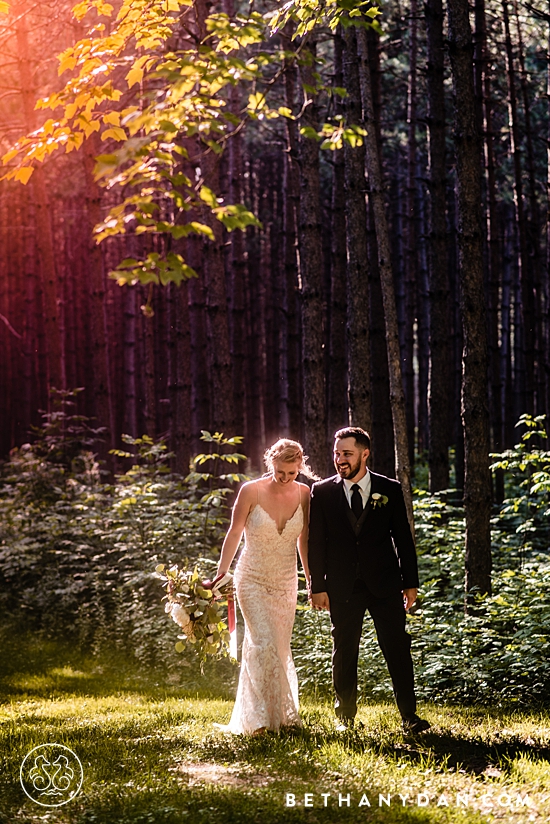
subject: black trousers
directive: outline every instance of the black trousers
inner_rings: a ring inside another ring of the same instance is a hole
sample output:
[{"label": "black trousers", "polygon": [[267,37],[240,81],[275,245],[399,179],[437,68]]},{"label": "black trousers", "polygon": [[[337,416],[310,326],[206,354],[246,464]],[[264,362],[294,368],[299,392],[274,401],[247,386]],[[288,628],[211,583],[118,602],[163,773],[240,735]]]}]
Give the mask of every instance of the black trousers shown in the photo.
[{"label": "black trousers", "polygon": [[374,621],[378,642],[384,656],[392,682],[398,708],[403,718],[410,718],[416,713],[413,667],[410,650],[411,641],[406,629],[406,615],[401,592],[396,592],[387,597],[377,598],[368,589],[362,580],[358,579],[349,598],[341,601],[331,599],[330,609],[332,625],[333,649],[332,667],[333,671],[333,683],[336,696],[336,715],[342,718],[353,718],[357,711],[357,671],[360,639],[364,615],[367,610]]}]

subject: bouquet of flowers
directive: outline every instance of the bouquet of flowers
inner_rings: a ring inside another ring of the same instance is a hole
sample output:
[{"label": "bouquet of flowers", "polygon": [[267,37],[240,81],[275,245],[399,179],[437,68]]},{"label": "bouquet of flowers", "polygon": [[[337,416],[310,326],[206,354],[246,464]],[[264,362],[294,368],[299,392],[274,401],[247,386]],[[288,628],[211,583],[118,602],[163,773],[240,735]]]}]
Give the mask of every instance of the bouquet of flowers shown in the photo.
[{"label": "bouquet of flowers", "polygon": [[[166,601],[165,610],[183,631],[175,647],[177,652],[183,652],[187,643],[192,644],[202,662],[210,655],[231,655],[235,657],[231,634],[235,634],[234,610],[232,576],[228,573],[213,582],[203,579],[196,566],[193,571],[180,569],[177,565],[168,568],[162,564],[156,567],[156,575],[161,578],[166,591]],[[225,621],[221,609],[226,601],[228,605],[228,625]]]}]

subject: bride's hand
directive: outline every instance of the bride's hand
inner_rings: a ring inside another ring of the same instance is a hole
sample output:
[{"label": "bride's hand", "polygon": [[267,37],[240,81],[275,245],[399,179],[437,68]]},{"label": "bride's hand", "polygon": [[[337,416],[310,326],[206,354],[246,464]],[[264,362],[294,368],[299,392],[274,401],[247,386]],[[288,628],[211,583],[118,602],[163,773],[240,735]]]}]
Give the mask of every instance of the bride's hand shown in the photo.
[{"label": "bride's hand", "polygon": [[[217,574],[213,581],[208,579],[202,582],[202,586],[206,589],[213,591],[217,584],[221,581],[227,576],[227,572],[222,572]],[[219,599],[222,597],[221,593],[213,593],[214,599]]]}]

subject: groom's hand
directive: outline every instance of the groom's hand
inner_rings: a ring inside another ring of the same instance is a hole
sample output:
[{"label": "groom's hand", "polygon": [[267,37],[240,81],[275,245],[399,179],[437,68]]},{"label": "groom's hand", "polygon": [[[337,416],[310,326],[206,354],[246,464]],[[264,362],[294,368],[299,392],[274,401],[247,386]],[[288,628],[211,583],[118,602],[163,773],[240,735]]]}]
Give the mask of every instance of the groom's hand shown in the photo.
[{"label": "groom's hand", "polygon": [[405,610],[409,610],[412,607],[416,600],[418,590],[415,588],[403,589],[403,594],[404,604]]},{"label": "groom's hand", "polygon": [[319,593],[311,593],[311,605],[313,609],[324,609],[329,610],[330,608],[329,597],[327,592],[323,592]]}]

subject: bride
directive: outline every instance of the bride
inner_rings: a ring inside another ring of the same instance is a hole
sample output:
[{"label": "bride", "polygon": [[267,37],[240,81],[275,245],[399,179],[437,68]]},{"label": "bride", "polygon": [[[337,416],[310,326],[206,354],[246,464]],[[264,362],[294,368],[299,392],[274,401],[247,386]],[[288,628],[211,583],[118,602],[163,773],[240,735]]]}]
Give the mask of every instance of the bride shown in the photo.
[{"label": "bride", "polygon": [[234,578],[237,597],[245,623],[241,668],[236,700],[228,730],[235,733],[257,734],[267,729],[276,730],[283,726],[301,724],[298,709],[298,683],[290,647],[297,597],[296,546],[308,582],[307,540],[310,488],[296,480],[299,473],[315,478],[307,463],[300,443],[282,438],[266,451],[264,458],[269,473],[257,480],[245,483],[241,488],[233,509],[231,524],[223,545],[218,568],[218,578],[227,572],[235,556],[244,531],[245,544],[236,566]]}]

